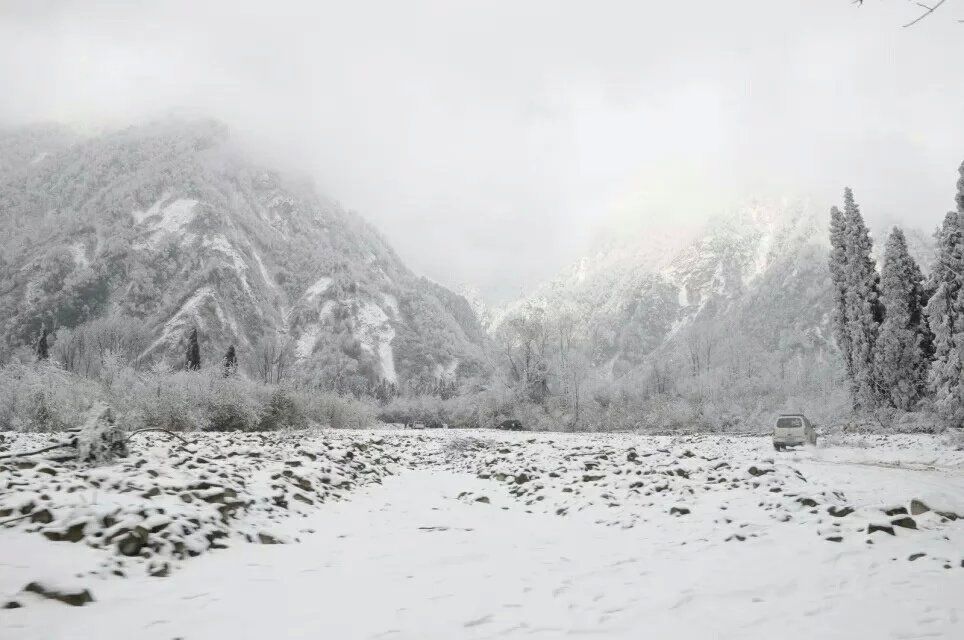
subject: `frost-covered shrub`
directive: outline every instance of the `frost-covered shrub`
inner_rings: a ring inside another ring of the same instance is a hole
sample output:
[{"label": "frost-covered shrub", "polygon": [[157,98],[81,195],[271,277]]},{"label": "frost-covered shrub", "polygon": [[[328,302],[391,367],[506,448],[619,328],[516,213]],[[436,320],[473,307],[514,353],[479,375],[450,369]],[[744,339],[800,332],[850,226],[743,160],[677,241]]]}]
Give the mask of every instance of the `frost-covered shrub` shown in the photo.
[{"label": "frost-covered shrub", "polygon": [[210,376],[205,372],[184,371],[176,372],[157,370],[144,374],[133,374],[129,370],[123,375],[115,376],[111,389],[113,400],[119,411],[125,414],[133,426],[140,427],[160,428],[177,431],[200,429],[206,428],[211,384]]},{"label": "frost-covered shrub", "polygon": [[312,423],[333,428],[364,428],[369,427],[376,422],[375,408],[370,404],[348,396],[342,396],[332,393],[305,392],[301,392],[307,417]]},{"label": "frost-covered shrub", "polygon": [[246,411],[244,406],[239,403],[234,403],[227,401],[221,401],[211,406],[208,412],[206,429],[212,431],[250,431],[258,427],[257,414],[252,414]]},{"label": "frost-covered shrub", "polygon": [[128,453],[125,433],[115,423],[111,409],[103,403],[96,403],[88,413],[86,421],[77,434],[77,446],[78,458],[82,461],[93,465],[108,464],[118,457],[126,457]]},{"label": "frost-covered shrub", "polygon": [[12,363],[0,369],[0,430],[33,431],[54,431],[79,426],[92,403],[103,395],[100,386],[92,381],[72,375],[50,362],[29,363]]},{"label": "frost-covered shrub", "polygon": [[206,402],[207,410],[206,429],[216,431],[249,431],[258,429],[260,421],[260,410],[269,391],[256,383],[237,375],[227,377],[212,375],[210,379],[210,394]]},{"label": "frost-covered shrub", "polygon": [[271,431],[281,429],[299,429],[308,427],[308,419],[299,397],[288,390],[279,387],[272,392],[268,401],[262,412],[259,426],[261,430]]},{"label": "frost-covered shrub", "polygon": [[475,391],[448,398],[442,398],[432,395],[421,395],[406,397],[396,397],[378,407],[377,419],[385,423],[403,424],[440,422],[455,428],[491,428],[504,419],[517,418],[516,411],[517,403],[510,397],[503,398],[498,394],[488,391]]}]

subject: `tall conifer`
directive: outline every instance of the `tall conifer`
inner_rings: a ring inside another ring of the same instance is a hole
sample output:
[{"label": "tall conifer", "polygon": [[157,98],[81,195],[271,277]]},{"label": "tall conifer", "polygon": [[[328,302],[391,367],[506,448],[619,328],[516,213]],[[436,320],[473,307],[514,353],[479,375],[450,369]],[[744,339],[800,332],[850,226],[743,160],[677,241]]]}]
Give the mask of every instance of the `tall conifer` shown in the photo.
[{"label": "tall conifer", "polygon": [[872,243],[868,231],[850,188],[846,188],[844,195],[846,277],[845,311],[852,358],[852,389],[855,406],[864,409],[874,409],[878,404],[878,391],[874,365],[874,351],[882,314],[879,298],[879,280],[872,255]]},{"label": "tall conifer", "polygon": [[186,365],[189,370],[199,370],[201,365],[197,328],[193,328],[189,337],[189,341],[186,358]]},{"label": "tall conifer", "polygon": [[881,300],[885,309],[885,319],[881,325],[875,348],[875,378],[881,400],[895,408],[907,411],[914,409],[923,389],[928,364],[924,361],[922,318],[920,306],[922,298],[923,276],[919,267],[910,255],[904,233],[895,227],[887,240],[881,276]]}]

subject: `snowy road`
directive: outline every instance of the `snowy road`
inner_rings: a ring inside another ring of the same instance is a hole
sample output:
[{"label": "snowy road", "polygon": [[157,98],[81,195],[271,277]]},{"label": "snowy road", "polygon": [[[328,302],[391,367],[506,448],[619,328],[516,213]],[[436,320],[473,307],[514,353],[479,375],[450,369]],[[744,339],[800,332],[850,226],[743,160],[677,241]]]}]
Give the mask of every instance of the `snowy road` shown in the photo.
[{"label": "snowy road", "polygon": [[[167,578],[96,579],[90,584],[99,602],[81,609],[40,601],[22,610],[0,611],[0,638],[96,638],[193,639],[244,638],[433,639],[598,637],[603,638],[964,638],[964,570],[890,559],[907,553],[909,541],[898,537],[883,540],[871,550],[826,542],[804,526],[786,526],[738,544],[698,533],[712,523],[682,519],[645,521],[628,530],[594,523],[587,512],[560,517],[524,511],[497,483],[441,469],[407,471],[356,494],[350,501],[332,504],[298,524],[298,530],[314,529],[299,545],[241,545],[195,559]],[[67,561],[81,571],[86,555],[57,556],[74,545],[54,545],[23,535],[6,537],[0,553],[0,587],[22,583],[41,568],[17,564],[18,549],[35,558],[34,544],[59,549],[44,560],[53,565]],[[877,468],[874,479],[910,490],[907,484],[937,485],[953,494],[961,489],[959,472]],[[817,461],[837,483],[850,475],[854,463]],[[490,504],[455,499],[463,490],[490,497]]]}]

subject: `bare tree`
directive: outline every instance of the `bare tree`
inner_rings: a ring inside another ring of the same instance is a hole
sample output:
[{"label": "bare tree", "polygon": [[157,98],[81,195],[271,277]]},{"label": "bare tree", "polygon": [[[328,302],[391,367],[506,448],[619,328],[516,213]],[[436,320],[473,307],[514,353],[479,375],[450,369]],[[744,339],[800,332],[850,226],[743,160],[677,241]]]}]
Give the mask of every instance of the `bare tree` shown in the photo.
[{"label": "bare tree", "polygon": [[264,384],[272,383],[276,384],[284,380],[294,359],[294,344],[287,335],[275,335],[265,337],[254,345],[252,362],[254,371]]}]

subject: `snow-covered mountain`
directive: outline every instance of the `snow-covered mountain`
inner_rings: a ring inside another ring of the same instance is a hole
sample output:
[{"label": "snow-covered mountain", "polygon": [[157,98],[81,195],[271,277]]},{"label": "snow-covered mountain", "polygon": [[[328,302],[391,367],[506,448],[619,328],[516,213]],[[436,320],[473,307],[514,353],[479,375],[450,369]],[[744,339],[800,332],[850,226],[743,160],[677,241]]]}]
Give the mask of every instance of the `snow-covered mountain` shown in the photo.
[{"label": "snow-covered mountain", "polygon": [[[829,329],[828,212],[806,201],[786,199],[778,201],[756,201],[713,219],[694,235],[653,234],[612,241],[541,287],[532,294],[493,313],[492,330],[497,331],[508,319],[537,310],[553,319],[563,315],[573,318],[590,347],[596,365],[609,363],[617,375],[644,362],[651,353],[685,335],[688,327],[712,326],[714,330],[747,339],[765,350],[832,349]],[[929,246],[921,233],[918,258],[929,261]]]},{"label": "snow-covered mountain", "polygon": [[287,342],[301,365],[324,379],[345,381],[349,387],[384,382],[429,385],[442,373],[467,377],[482,374],[484,334],[467,301],[409,271],[379,234],[361,218],[315,192],[310,184],[292,180],[253,161],[234,144],[226,127],[211,121],[170,120],[82,139],[52,127],[0,132],[0,336],[9,345],[28,344],[46,328],[73,327],[108,313],[134,317],[150,330],[151,340],[141,355],[180,363],[188,330],[197,326],[207,358],[219,357],[231,342],[248,353],[266,341]]}]

